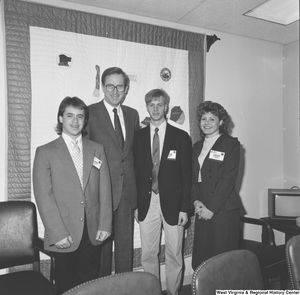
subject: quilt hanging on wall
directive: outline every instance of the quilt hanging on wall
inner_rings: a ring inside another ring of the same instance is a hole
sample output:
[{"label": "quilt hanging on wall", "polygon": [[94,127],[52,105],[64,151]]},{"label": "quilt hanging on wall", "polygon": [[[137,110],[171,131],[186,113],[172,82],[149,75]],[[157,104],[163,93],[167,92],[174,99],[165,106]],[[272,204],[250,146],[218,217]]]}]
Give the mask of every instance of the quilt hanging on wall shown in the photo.
[{"label": "quilt hanging on wall", "polygon": [[[19,200],[32,200],[31,177],[32,162],[36,147],[57,137],[53,129],[56,122],[57,109],[64,96],[78,96],[88,105],[103,99],[100,79],[103,71],[107,68],[113,66],[121,67],[130,77],[130,90],[124,103],[138,110],[142,126],[148,123],[148,115],[145,108],[144,95],[153,88],[162,88],[167,91],[171,98],[168,117],[171,124],[188,132],[195,142],[198,138],[198,128],[195,118],[195,107],[204,100],[205,44],[205,35],[145,24],[59,8],[14,0],[4,0],[6,49],[8,109],[8,199]],[[190,254],[191,245],[188,241],[185,253]]]}]

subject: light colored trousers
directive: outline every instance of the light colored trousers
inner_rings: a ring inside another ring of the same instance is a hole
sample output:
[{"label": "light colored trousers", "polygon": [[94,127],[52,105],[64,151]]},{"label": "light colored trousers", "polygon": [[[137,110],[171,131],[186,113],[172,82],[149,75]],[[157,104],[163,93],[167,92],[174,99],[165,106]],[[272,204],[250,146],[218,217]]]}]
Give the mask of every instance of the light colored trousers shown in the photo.
[{"label": "light colored trousers", "polygon": [[182,248],[183,240],[184,227],[176,225],[172,226],[165,221],[161,210],[159,194],[155,195],[152,191],[150,206],[146,218],[141,222],[139,222],[140,226],[141,243],[142,251],[142,256],[141,261],[144,271],[151,273],[160,279],[160,266],[158,256],[160,247],[161,233],[163,227],[165,235],[165,260],[166,282],[166,290],[172,295],[178,295],[178,289],[179,291],[182,276],[183,258]]}]

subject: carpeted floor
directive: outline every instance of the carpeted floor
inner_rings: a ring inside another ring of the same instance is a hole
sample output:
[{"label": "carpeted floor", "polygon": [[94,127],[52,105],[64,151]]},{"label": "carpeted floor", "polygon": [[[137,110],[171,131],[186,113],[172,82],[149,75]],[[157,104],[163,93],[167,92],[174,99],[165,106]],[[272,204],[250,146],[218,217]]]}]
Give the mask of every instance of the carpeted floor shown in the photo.
[{"label": "carpeted floor", "polygon": [[[179,293],[179,295],[192,295],[191,286],[192,285],[186,285],[184,286],[183,286]],[[280,289],[280,285],[279,281],[277,281],[272,283],[272,289],[277,290],[279,290]],[[291,290],[292,288],[291,284],[292,283],[288,282],[288,290]],[[167,293],[165,291],[161,294],[163,295],[167,295]]]},{"label": "carpeted floor", "polygon": [[191,295],[192,293],[191,289],[191,285],[185,285],[187,286],[183,286],[179,293],[179,295]]},{"label": "carpeted floor", "polygon": [[[191,286],[192,285],[185,285],[187,286],[183,286],[179,292],[179,295],[192,295]],[[167,295],[166,291],[163,291],[162,295]]]}]

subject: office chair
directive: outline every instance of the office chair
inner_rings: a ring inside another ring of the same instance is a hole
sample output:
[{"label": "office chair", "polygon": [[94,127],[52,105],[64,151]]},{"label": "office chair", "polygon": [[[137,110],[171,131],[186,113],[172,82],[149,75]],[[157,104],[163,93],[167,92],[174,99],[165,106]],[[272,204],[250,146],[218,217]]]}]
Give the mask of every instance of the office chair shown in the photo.
[{"label": "office chair", "polygon": [[272,281],[274,278],[279,276],[281,289],[287,289],[287,283],[288,279],[284,245],[276,246],[274,238],[274,234],[273,230],[266,220],[247,217],[241,216],[240,219],[241,225],[245,224],[249,224],[256,225],[261,227],[261,242],[245,239],[243,237],[243,233],[241,233],[240,238],[240,249],[245,249],[251,251],[257,256],[261,271],[264,283],[265,289],[272,289]]},{"label": "office chair", "polygon": [[215,295],[217,290],[263,290],[263,283],[259,265],[256,255],[250,251],[246,250],[233,250],[220,254],[209,259],[200,264],[193,273],[191,285],[193,295]]},{"label": "office chair", "polygon": [[292,237],[286,244],[286,257],[288,269],[288,271],[292,286],[292,289],[299,290],[300,290],[300,235],[299,235]]},{"label": "office chair", "polygon": [[36,208],[33,202],[26,201],[9,201],[5,202],[0,202],[0,269],[23,265],[32,264],[32,270],[24,270],[15,272],[11,272],[0,276],[0,293],[7,295],[51,295],[56,294],[54,283],[54,259],[51,257],[50,281],[43,276],[40,272],[40,264],[39,251],[43,252],[48,255],[51,253],[43,250],[43,242],[38,236]]},{"label": "office chair", "polygon": [[157,277],[149,273],[145,272],[127,272],[125,273],[117,274],[97,279],[84,283],[65,292],[63,295],[128,295],[161,295],[162,293],[161,289],[160,282]]}]

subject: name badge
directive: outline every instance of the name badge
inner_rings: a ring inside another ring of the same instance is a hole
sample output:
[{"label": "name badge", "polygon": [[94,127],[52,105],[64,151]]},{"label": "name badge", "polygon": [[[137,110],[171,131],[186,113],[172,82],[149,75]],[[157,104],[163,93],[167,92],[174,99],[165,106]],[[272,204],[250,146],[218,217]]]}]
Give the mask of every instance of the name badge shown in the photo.
[{"label": "name badge", "polygon": [[218,161],[223,161],[225,156],[225,153],[223,152],[212,150],[211,150],[209,155],[209,159],[215,160]]},{"label": "name badge", "polygon": [[94,157],[93,164],[93,166],[97,168],[98,169],[100,169],[102,162],[101,160],[96,157]]},{"label": "name badge", "polygon": [[176,159],[176,152],[178,151],[174,150],[170,150],[170,151],[167,158],[169,160],[171,160],[175,161]]}]

